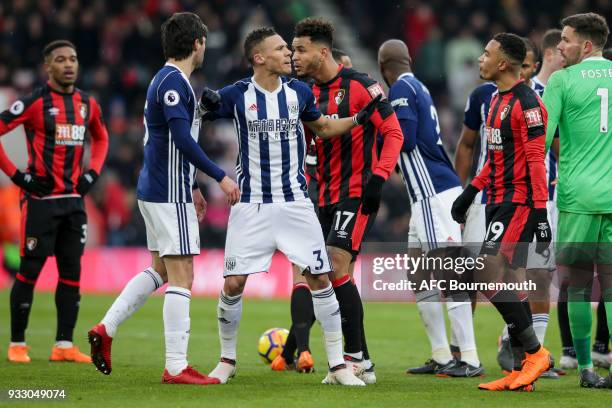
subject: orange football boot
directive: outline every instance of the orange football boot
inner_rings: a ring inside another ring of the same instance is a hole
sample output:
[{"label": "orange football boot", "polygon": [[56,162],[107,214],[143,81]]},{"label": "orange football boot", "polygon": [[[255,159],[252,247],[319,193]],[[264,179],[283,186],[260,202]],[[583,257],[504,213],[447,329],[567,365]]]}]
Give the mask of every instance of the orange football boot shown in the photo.
[{"label": "orange football boot", "polygon": [[549,370],[551,367],[550,353],[543,346],[535,353],[525,353],[526,357],[523,363],[523,367],[518,376],[513,380],[509,386],[509,390],[515,390],[527,385],[531,384],[536,381],[543,372]]},{"label": "orange football boot", "polygon": [[297,371],[301,373],[310,373],[314,371],[314,361],[310,352],[307,350],[300,353],[298,360],[297,367]]},{"label": "orange football boot", "polygon": [[91,357],[81,352],[76,345],[70,348],[61,348],[54,346],[49,360],[53,362],[66,362],[87,363],[91,363],[92,361]]},{"label": "orange football boot", "polygon": [[27,363],[31,362],[28,352],[29,346],[19,345],[12,345],[14,346],[9,346],[7,356],[9,362],[16,363]]},{"label": "orange football boot", "polygon": [[[520,375],[520,371],[514,370],[504,377],[487,383],[478,384],[478,388],[482,390],[493,391],[504,391],[509,390],[510,384]],[[521,389],[523,391],[530,392],[535,390],[533,384],[529,384]]]},{"label": "orange football boot", "polygon": [[295,368],[295,364],[293,363],[289,364],[288,365],[282,354],[275,357],[270,366],[273,371],[288,371],[296,369]]}]

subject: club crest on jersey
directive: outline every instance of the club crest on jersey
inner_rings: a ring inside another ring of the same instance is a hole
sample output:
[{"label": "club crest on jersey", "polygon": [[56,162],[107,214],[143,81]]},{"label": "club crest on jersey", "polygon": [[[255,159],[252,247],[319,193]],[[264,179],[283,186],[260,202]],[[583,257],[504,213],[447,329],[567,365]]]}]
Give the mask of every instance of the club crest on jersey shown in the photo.
[{"label": "club crest on jersey", "polygon": [[339,89],[336,93],[334,97],[334,102],[335,100],[336,105],[340,105],[340,104],[344,98],[345,94],[345,90],[341,89]]},{"label": "club crest on jersey", "polygon": [[180,97],[177,91],[173,90],[169,90],[167,91],[166,91],[163,98],[164,102],[167,106],[174,106],[178,104],[180,100]]},{"label": "club crest on jersey", "polygon": [[367,89],[370,94],[372,98],[376,98],[378,95],[382,95],[384,99],[384,92],[380,84],[376,82],[368,87]]},{"label": "club crest on jersey", "polygon": [[502,111],[500,115],[500,119],[503,121],[507,116],[510,110],[510,106],[508,105],[506,105]]},{"label": "club crest on jersey", "polygon": [[24,103],[22,101],[18,100],[12,104],[9,110],[11,114],[15,115],[19,115],[24,111],[25,107]]},{"label": "club crest on jersey", "polygon": [[26,247],[29,251],[33,251],[37,246],[38,241],[37,238],[32,237],[28,237],[26,240]]},{"label": "club crest on jersey", "polygon": [[225,269],[228,271],[233,271],[236,266],[237,262],[235,257],[229,257],[225,258]]},{"label": "club crest on jersey", "polygon": [[529,128],[540,126],[543,126],[543,122],[541,110],[539,107],[538,107],[530,109],[524,111],[524,117],[526,121],[528,129]]},{"label": "club crest on jersey", "polygon": [[87,115],[87,106],[85,104],[81,104],[79,110],[80,116],[83,118],[81,119],[86,119]]}]

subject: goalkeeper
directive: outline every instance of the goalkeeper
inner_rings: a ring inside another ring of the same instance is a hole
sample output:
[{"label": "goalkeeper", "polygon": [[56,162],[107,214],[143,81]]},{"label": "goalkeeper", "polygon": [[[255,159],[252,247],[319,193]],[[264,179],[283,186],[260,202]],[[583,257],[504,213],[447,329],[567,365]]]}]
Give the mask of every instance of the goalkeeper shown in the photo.
[{"label": "goalkeeper", "polygon": [[602,49],[609,35],[609,29],[606,21],[602,16],[591,13],[570,16],[562,20],[562,37],[558,47],[566,62],[566,68],[556,72],[550,78],[543,98],[548,112],[546,147],[550,148],[557,126],[560,133],[560,148],[558,170],[558,202],[557,261],[569,273],[568,308],[571,332],[578,362],[581,387],[612,388],[612,373],[603,379],[594,371],[590,351],[592,314],[590,301],[594,267],[596,265],[607,315],[607,323],[612,334],[612,160],[612,134],[610,130],[612,86],[612,62],[602,58]]}]

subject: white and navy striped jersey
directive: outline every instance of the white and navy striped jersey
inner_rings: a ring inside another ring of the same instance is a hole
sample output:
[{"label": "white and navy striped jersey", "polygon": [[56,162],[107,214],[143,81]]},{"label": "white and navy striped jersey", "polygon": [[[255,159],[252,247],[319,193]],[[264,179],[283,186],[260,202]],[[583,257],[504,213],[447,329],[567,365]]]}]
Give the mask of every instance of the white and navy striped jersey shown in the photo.
[{"label": "white and navy striped jersey", "polygon": [[391,87],[389,91],[389,99],[399,120],[404,136],[404,142],[398,161],[411,203],[423,200],[454,187],[460,186],[460,181],[444,149],[440,136],[440,129],[437,112],[432,99],[428,90],[412,73],[403,73]]},{"label": "white and navy striped jersey", "polygon": [[306,147],[304,128],[301,121],[315,121],[322,115],[316,105],[314,96],[307,84],[296,79],[282,77],[276,90],[269,92],[261,87],[251,78],[241,80],[220,90],[222,104],[217,111],[207,113],[202,119],[211,120],[219,118],[233,118],[239,145],[239,150],[236,167],[237,181],[241,191],[241,202],[260,203],[285,202],[308,198],[306,179],[304,173],[304,162]]},{"label": "white and navy striped jersey", "polygon": [[192,202],[192,187],[194,183],[196,169],[179,151],[175,145],[168,125],[171,119],[178,118],[186,119],[191,126],[191,136],[196,142],[199,136],[200,121],[196,116],[197,100],[187,77],[175,65],[168,63],[155,75],[148,88],[144,111],[144,125],[145,129],[144,144],[144,163],[140,173],[137,188],[137,198],[143,201],[167,203],[181,203]]},{"label": "white and navy striped jersey", "polygon": [[[555,188],[556,186],[551,183],[557,178],[557,161],[552,150],[551,149],[545,157],[545,163],[547,175],[549,194],[549,201],[556,201]],[[531,78],[532,89],[541,97],[544,95],[545,85],[537,79],[537,77]],[[559,138],[558,131],[557,131],[554,137]]]}]

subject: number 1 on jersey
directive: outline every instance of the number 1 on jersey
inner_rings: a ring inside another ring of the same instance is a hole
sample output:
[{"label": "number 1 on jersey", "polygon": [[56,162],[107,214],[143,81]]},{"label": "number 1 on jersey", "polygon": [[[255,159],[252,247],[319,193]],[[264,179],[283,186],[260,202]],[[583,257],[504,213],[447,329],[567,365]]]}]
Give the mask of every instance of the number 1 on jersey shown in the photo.
[{"label": "number 1 on jersey", "polygon": [[608,129],[608,97],[609,93],[607,88],[597,88],[597,94],[600,98],[600,133],[607,133]]}]

